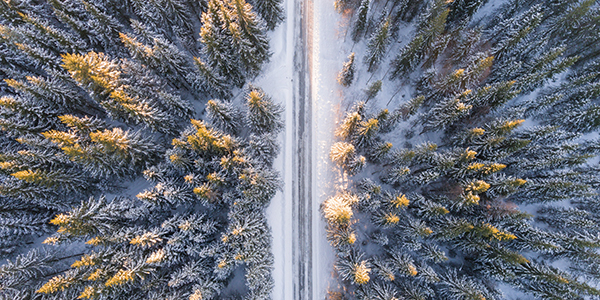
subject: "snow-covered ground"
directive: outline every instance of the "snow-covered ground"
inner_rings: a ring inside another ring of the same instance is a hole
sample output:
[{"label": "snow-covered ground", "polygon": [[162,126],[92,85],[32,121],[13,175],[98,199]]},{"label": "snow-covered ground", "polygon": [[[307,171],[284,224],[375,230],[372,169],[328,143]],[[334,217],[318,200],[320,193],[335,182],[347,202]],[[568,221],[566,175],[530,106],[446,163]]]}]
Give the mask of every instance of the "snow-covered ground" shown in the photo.
[{"label": "snow-covered ground", "polygon": [[313,175],[312,180],[313,191],[312,216],[313,254],[312,258],[314,267],[313,278],[313,299],[323,299],[328,287],[338,282],[333,277],[333,267],[334,255],[333,250],[326,239],[326,224],[320,213],[320,204],[333,194],[338,185],[329,156],[329,152],[334,140],[334,130],[344,109],[342,105],[343,100],[342,88],[337,82],[336,77],[350,51],[343,43],[343,39],[345,32],[345,26],[342,26],[343,19],[341,15],[334,10],[333,1],[324,1],[314,0],[313,5],[313,18],[311,34],[309,38],[311,47],[309,64],[311,79],[311,87],[313,123]]},{"label": "snow-covered ground", "polygon": [[292,299],[293,290],[292,251],[292,204],[290,200],[292,192],[292,165],[294,154],[292,149],[293,137],[292,133],[293,127],[292,122],[294,118],[292,113],[293,83],[294,29],[295,0],[285,0],[286,19],[269,35],[270,43],[273,54],[269,63],[264,69],[262,75],[255,80],[254,84],[263,88],[266,93],[272,96],[275,101],[285,104],[285,130],[280,136],[280,142],[281,148],[280,153],[274,164],[275,169],[279,171],[284,185],[282,191],[278,192],[267,209],[267,218],[272,229],[273,241],[274,266],[273,275],[275,284],[272,299]]}]

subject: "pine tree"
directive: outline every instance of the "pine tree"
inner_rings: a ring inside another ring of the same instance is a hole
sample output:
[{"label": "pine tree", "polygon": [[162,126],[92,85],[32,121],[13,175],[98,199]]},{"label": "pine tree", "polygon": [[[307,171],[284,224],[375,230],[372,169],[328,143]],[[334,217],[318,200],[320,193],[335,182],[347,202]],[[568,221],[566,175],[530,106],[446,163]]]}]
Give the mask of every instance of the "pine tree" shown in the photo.
[{"label": "pine tree", "polygon": [[356,131],[359,123],[362,119],[361,115],[357,112],[350,113],[349,111],[344,119],[341,124],[336,130],[336,136],[340,137],[344,140],[348,141],[348,140],[353,138]]},{"label": "pine tree", "polygon": [[159,148],[147,137],[143,137],[140,132],[125,132],[118,128],[114,128],[111,130],[107,130],[91,132],[89,135],[92,142],[100,146],[101,144],[102,152],[116,156],[120,160],[124,161],[132,165],[139,165],[151,161],[153,157]]},{"label": "pine tree", "polygon": [[354,61],[355,59],[355,55],[356,54],[352,53],[348,56],[348,60],[344,63],[342,70],[338,73],[337,80],[342,86],[347,87],[351,85],[354,79],[355,69]]},{"label": "pine tree", "polygon": [[382,22],[377,29],[372,35],[367,45],[368,49],[367,53],[365,57],[365,62],[368,66],[368,71],[373,72],[377,68],[385,53],[390,42],[390,22],[389,18]]},{"label": "pine tree", "polygon": [[66,113],[66,109],[81,109],[83,105],[88,103],[75,87],[69,85],[60,79],[29,76],[26,78],[28,82],[13,80],[5,80],[8,85],[14,89],[26,94],[32,97],[50,107],[63,109]]},{"label": "pine tree", "polygon": [[345,166],[355,159],[355,148],[352,144],[344,142],[339,142],[332,145],[330,155],[331,160],[337,164],[341,167]]},{"label": "pine tree", "polygon": [[356,43],[361,39],[365,32],[367,25],[367,20],[369,9],[370,4],[370,0],[362,0],[359,7],[356,21],[352,29],[352,40]]},{"label": "pine tree", "polygon": [[90,91],[93,96],[101,99],[111,92],[116,89],[121,72],[119,66],[102,53],[89,52],[85,55],[69,54],[63,56],[63,68],[70,73],[71,77],[82,86]]},{"label": "pine tree", "polygon": [[2,116],[3,121],[0,125],[3,130],[16,135],[30,133],[36,133],[56,127],[56,116],[59,114],[57,110],[42,106],[25,98],[8,96],[4,96],[0,98],[0,116]]},{"label": "pine tree", "polygon": [[475,13],[486,1],[484,0],[457,0],[452,2],[449,6],[450,10],[450,14],[448,18],[450,22],[455,21],[470,20]]},{"label": "pine tree", "polygon": [[356,156],[354,160],[350,161],[346,167],[347,171],[349,175],[355,175],[364,169],[364,168],[366,164],[366,158],[363,156]]},{"label": "pine tree", "polygon": [[119,33],[120,39],[128,50],[133,58],[154,69],[159,73],[176,84],[180,81],[186,82],[187,74],[190,73],[191,67],[190,59],[174,45],[165,39],[159,36],[152,37],[153,42],[152,46],[141,43],[134,37],[129,36],[123,33]]},{"label": "pine tree", "polygon": [[514,47],[536,27],[540,24],[543,14],[541,5],[536,5],[518,17],[513,18],[510,22],[506,22],[506,25],[496,29],[497,35],[501,35],[503,36],[497,43],[491,51],[492,56],[499,60],[502,59],[505,54]]},{"label": "pine tree", "polygon": [[209,66],[200,59],[196,57],[194,59],[194,65],[198,74],[194,83],[196,89],[206,91],[209,95],[220,96],[227,99],[231,97],[231,93],[227,90],[227,85],[225,82],[225,78],[220,75],[213,69],[209,68]]},{"label": "pine tree", "polygon": [[370,280],[370,274],[371,270],[369,261],[362,260],[363,254],[356,251],[351,251],[347,256],[343,257],[338,257],[335,267],[339,273],[342,279],[350,281],[353,284],[360,285],[367,284]]},{"label": "pine tree", "polygon": [[353,215],[352,206],[354,204],[358,201],[358,198],[354,195],[345,191],[344,193],[340,193],[333,197],[323,202],[322,208],[325,217],[330,223],[340,225],[348,225]]},{"label": "pine tree", "polygon": [[112,41],[117,38],[123,27],[114,17],[104,12],[104,7],[97,3],[95,3],[79,0],[82,4],[84,8],[89,14],[90,18],[87,22],[87,26],[93,29],[98,34],[93,38],[101,38],[102,45],[107,49],[114,48],[118,49]]},{"label": "pine tree", "polygon": [[[195,299],[217,297],[228,285],[238,267],[243,268],[243,285],[248,298],[268,299],[273,288],[271,238],[264,210],[280,186],[278,175],[271,166],[279,149],[276,136],[282,126],[282,110],[258,89],[253,101],[246,103],[249,118],[243,118],[236,109],[219,114],[226,102],[209,102],[207,106],[214,128],[201,120],[192,120],[189,128],[179,132],[183,119],[195,115],[191,99],[208,100],[211,96],[231,98],[231,86],[242,86],[246,77],[256,75],[270,54],[262,14],[271,29],[282,20],[281,1],[261,1],[260,14],[244,1],[214,1],[193,3],[179,0],[143,1],[117,1],[49,0],[38,3],[12,1],[0,3],[0,77],[5,80],[0,87],[0,148],[4,149],[0,155],[0,257],[18,258],[0,267],[1,298],[93,299],[101,297],[123,297],[129,299]],[[132,198],[119,196],[143,174],[153,186]],[[38,238],[66,255],[40,255],[32,250],[25,256],[16,253],[39,248]],[[191,34],[201,25],[204,46],[199,50]],[[198,213],[199,205],[218,218],[212,220]],[[76,207],[75,201],[91,195],[95,196]],[[217,123],[231,128],[231,135],[222,131]],[[172,140],[172,148],[166,151],[162,144]],[[86,247],[71,247],[86,240]],[[52,229],[59,229],[53,236],[47,236]]]},{"label": "pine tree", "polygon": [[254,7],[258,14],[260,14],[262,18],[266,21],[266,26],[269,30],[273,30],[279,23],[283,21],[284,18],[282,4],[281,0],[253,0]]},{"label": "pine tree", "polygon": [[386,143],[382,142],[372,147],[367,154],[367,158],[371,161],[377,162],[381,162],[385,160],[390,152],[390,151],[392,147],[392,143]]},{"label": "pine tree", "polygon": [[129,86],[123,86],[110,93],[110,98],[113,102],[116,109],[118,110],[115,114],[116,117],[122,118],[134,123],[141,123],[155,131],[166,133],[172,133],[177,125],[174,122],[173,118],[169,115],[157,105],[149,103],[150,102],[136,94],[135,90],[129,88]]},{"label": "pine tree", "polygon": [[368,149],[372,147],[376,140],[376,138],[380,128],[378,119],[373,118],[366,121],[364,121],[358,124],[357,132],[355,140],[356,147],[360,149]]},{"label": "pine tree", "polygon": [[276,136],[272,134],[262,134],[264,135],[257,136],[251,135],[249,139],[249,149],[251,157],[255,158],[264,164],[271,167],[276,157],[279,152],[279,145]]},{"label": "pine tree", "polygon": [[[19,27],[17,30],[39,44],[45,45],[58,52],[81,52],[85,51],[86,46],[77,41],[73,36],[59,29],[54,27],[43,20],[37,18],[28,14],[21,14],[21,20],[33,28],[27,28],[23,26]],[[44,40],[40,37],[46,38]],[[37,33],[37,36],[33,33]]]},{"label": "pine tree", "polygon": [[392,61],[391,68],[391,74],[390,78],[393,79],[398,78],[405,75],[415,69],[423,55],[422,49],[424,44],[424,35],[419,34],[408,44],[402,49],[399,55]]},{"label": "pine tree", "polygon": [[441,129],[445,128],[455,122],[461,117],[467,114],[473,106],[465,103],[470,93],[470,89],[461,94],[456,98],[452,98],[440,103],[431,109],[423,130],[425,131]]},{"label": "pine tree", "polygon": [[[239,53],[242,63],[245,65],[246,71],[249,75],[256,74],[260,69],[263,63],[267,61],[270,55],[268,41],[265,33],[266,29],[264,23],[252,10],[252,6],[243,0],[231,0],[232,17],[236,20],[236,26],[230,26],[230,30],[234,40],[234,44],[238,47],[235,51]],[[234,28],[239,29],[239,32],[233,32]]]},{"label": "pine tree", "polygon": [[453,272],[451,272],[444,274],[440,281],[442,288],[441,295],[449,299],[462,299],[483,300],[488,298],[487,293],[484,287],[478,284],[473,281],[463,277],[459,277],[455,271]]},{"label": "pine tree", "polygon": [[243,76],[240,64],[239,57],[233,55],[233,40],[226,28],[230,27],[231,21],[231,12],[222,4],[215,0],[208,1],[208,7],[206,11],[202,13],[202,27],[200,33],[201,41],[204,45],[203,51],[207,58],[210,68],[219,72],[220,75],[226,77],[232,81],[234,86],[241,86],[243,83]]},{"label": "pine tree", "polygon": [[370,85],[368,87],[365,92],[366,92],[367,99],[365,102],[372,99],[376,97],[377,95],[381,90],[382,86],[382,82],[381,80],[377,80]]},{"label": "pine tree", "polygon": [[564,127],[568,130],[577,132],[589,132],[599,127],[600,125],[600,107],[596,105],[591,105],[587,107],[569,112],[562,121]]},{"label": "pine tree", "polygon": [[466,28],[461,31],[461,35],[455,46],[452,51],[451,57],[455,63],[455,64],[460,65],[469,57],[474,54],[474,51],[476,51],[476,48],[481,41],[482,34],[480,30],[471,30]]},{"label": "pine tree", "polygon": [[255,133],[277,133],[283,128],[283,124],[281,120],[281,116],[283,112],[283,107],[279,104],[275,104],[271,98],[262,91],[262,89],[250,86],[248,90],[246,98],[248,109],[247,118],[250,126],[250,130]]},{"label": "pine tree", "polygon": [[547,31],[548,34],[563,38],[567,35],[572,35],[575,39],[580,33],[580,23],[593,6],[595,2],[590,0],[580,1],[576,2],[567,9],[562,15],[558,17],[554,20],[552,20]]},{"label": "pine tree", "polygon": [[89,187],[87,183],[84,180],[83,174],[78,174],[74,172],[56,171],[46,171],[37,169],[39,170],[26,170],[20,171],[10,174],[12,176],[20,180],[22,180],[35,185],[40,185],[49,188],[60,190],[73,191],[84,190]]},{"label": "pine tree", "polygon": [[234,134],[240,129],[241,125],[241,116],[240,112],[235,109],[231,103],[224,102],[217,100],[208,100],[206,108],[208,115],[213,125],[214,126],[224,131],[225,132]]},{"label": "pine tree", "polygon": [[483,87],[476,92],[473,96],[473,103],[479,106],[485,106],[493,108],[500,106],[518,95],[521,91],[513,89],[513,86],[517,83],[514,81],[507,81],[505,82],[500,82],[490,86]]}]

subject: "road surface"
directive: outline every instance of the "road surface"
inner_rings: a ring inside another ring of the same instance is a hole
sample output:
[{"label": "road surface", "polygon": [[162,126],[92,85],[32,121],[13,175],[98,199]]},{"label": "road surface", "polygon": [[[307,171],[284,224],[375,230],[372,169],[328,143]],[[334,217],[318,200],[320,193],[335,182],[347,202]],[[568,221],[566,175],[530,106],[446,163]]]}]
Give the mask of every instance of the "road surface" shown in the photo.
[{"label": "road surface", "polygon": [[294,39],[296,43],[294,57],[294,96],[293,101],[294,121],[294,146],[295,160],[293,164],[293,191],[292,195],[293,219],[293,236],[292,249],[294,281],[293,286],[294,294],[292,299],[306,300],[313,299],[313,289],[312,282],[313,266],[312,255],[313,251],[312,220],[313,213],[319,213],[312,211],[312,175],[312,114],[311,73],[311,44],[312,14],[313,0],[296,0],[296,12],[294,20]]},{"label": "road surface", "polygon": [[325,225],[319,210],[320,203],[331,193],[333,185],[328,156],[329,149],[333,139],[333,131],[339,111],[339,86],[335,80],[335,75],[347,53],[340,56],[340,45],[336,29],[338,15],[333,8],[333,0],[285,0],[286,19],[282,25],[276,29],[271,38],[274,53],[271,62],[257,83],[276,99],[281,99],[285,104],[285,130],[282,141],[282,153],[274,165],[282,175],[285,187],[272,202],[267,211],[270,224],[273,230],[273,250],[275,261],[273,299],[322,300],[332,280],[333,251],[326,240]]},{"label": "road surface", "polygon": [[339,14],[334,11],[333,0],[296,0],[297,8],[301,13],[295,13],[295,55],[294,60],[295,96],[294,101],[296,162],[294,166],[294,185],[297,192],[293,197],[294,217],[293,251],[295,280],[293,299],[308,300],[322,300],[331,284],[335,282],[332,274],[334,254],[326,239],[325,223],[320,212],[320,204],[333,193],[339,184],[334,181],[333,171],[329,159],[329,150],[334,140],[333,132],[339,117],[342,98],[341,88],[336,81],[336,74],[345,58],[350,53],[345,53],[342,38],[343,31],[339,25]]}]

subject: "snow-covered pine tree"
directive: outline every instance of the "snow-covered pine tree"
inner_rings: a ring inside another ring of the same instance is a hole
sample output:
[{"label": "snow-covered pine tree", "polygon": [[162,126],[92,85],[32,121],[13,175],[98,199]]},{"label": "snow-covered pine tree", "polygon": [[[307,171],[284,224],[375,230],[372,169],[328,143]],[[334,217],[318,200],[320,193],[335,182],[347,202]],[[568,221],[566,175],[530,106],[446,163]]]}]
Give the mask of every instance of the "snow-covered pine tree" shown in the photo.
[{"label": "snow-covered pine tree", "polygon": [[[597,210],[592,208],[597,187],[596,177],[587,162],[598,153],[589,133],[596,132],[593,117],[583,117],[598,105],[596,63],[588,61],[591,45],[580,40],[592,41],[589,20],[597,14],[588,1],[573,3],[566,1],[511,1],[498,9],[486,6],[494,12],[480,11],[482,18],[464,23],[487,1],[434,1],[428,8],[412,3],[390,1],[387,5],[369,7],[372,20],[383,19],[391,8],[392,33],[399,29],[416,27],[389,70],[392,78],[402,77],[402,84],[395,89],[409,95],[422,95],[392,111],[381,110],[385,103],[368,102],[379,114],[370,115],[365,104],[350,109],[340,122],[330,157],[334,164],[347,168],[344,159],[352,164],[363,153],[373,165],[353,176],[345,169],[344,179],[362,178],[350,186],[360,199],[356,206],[349,206],[343,231],[326,212],[328,238],[341,261],[359,241],[364,260],[371,260],[373,273],[368,283],[359,286],[339,276],[349,299],[376,298],[383,282],[390,279],[388,261],[399,261],[395,275],[405,274],[396,297],[411,297],[455,299],[503,299],[500,292],[515,288],[529,296],[543,299],[580,297],[590,299],[599,292],[585,282],[596,277],[598,263],[588,255],[596,242],[589,239],[589,230],[595,232]],[[376,119],[381,127],[371,148],[366,149],[356,146],[365,123]],[[554,23],[568,15],[574,16],[563,29],[575,34],[547,34]],[[449,258],[444,252],[460,258],[470,269],[455,269],[442,263]],[[400,271],[414,254],[417,281]],[[409,194],[404,201],[381,188],[381,181]],[[465,113],[441,111],[458,98]],[[543,205],[543,209],[529,214],[519,208],[526,204]],[[546,268],[546,263],[551,264],[564,258],[569,267]],[[404,24],[413,9],[420,18],[412,24]],[[439,142],[440,147],[426,143],[416,147],[411,144],[424,140]],[[370,179],[379,190],[371,193],[364,183]],[[499,289],[487,283],[496,281],[512,286]],[[401,250],[399,255],[381,251],[389,248]],[[459,14],[451,8],[467,9]],[[573,46],[563,51],[565,42]],[[395,125],[411,119],[412,123]],[[376,159],[380,152],[386,159]],[[422,130],[419,136],[414,135],[415,130]],[[542,126],[530,126],[539,121]]]},{"label": "snow-covered pine tree", "polygon": [[371,265],[367,260],[363,260],[363,254],[358,251],[353,249],[346,256],[342,257],[338,257],[338,261],[337,261],[335,266],[340,275],[342,279],[350,282],[355,285],[360,285],[367,284],[370,280]]},{"label": "snow-covered pine tree", "polygon": [[383,21],[372,35],[368,43],[368,48],[367,53],[365,57],[365,62],[368,66],[368,71],[373,72],[378,66],[386,52],[388,46],[390,42],[390,19],[388,18]]},{"label": "snow-covered pine tree", "polygon": [[200,39],[204,46],[202,50],[207,59],[207,62],[212,70],[218,72],[220,76],[224,76],[232,81],[234,86],[241,86],[243,83],[243,70],[240,69],[241,63],[240,58],[233,53],[233,39],[227,29],[229,28],[232,21],[231,11],[220,1],[210,0],[206,11],[202,12],[202,27],[200,33]]},{"label": "snow-covered pine tree", "polygon": [[283,21],[284,17],[284,13],[281,0],[254,0],[250,2],[252,2],[255,10],[262,18],[266,22],[266,26],[269,30],[273,30],[279,23]]},{"label": "snow-covered pine tree", "polygon": [[[260,68],[268,59],[270,55],[268,40],[266,34],[266,28],[263,20],[252,10],[252,6],[243,0],[230,0],[230,5],[232,13],[232,17],[235,21],[236,26],[231,26],[229,29],[234,40],[234,53],[237,53],[245,67],[246,75],[250,77],[256,75]],[[239,29],[239,33],[234,31]]]},{"label": "snow-covered pine tree", "polygon": [[369,9],[370,4],[370,0],[362,0],[358,9],[357,17],[352,29],[351,35],[354,42],[358,42],[363,36],[365,32],[367,25],[367,20]]},{"label": "snow-covered pine tree", "polygon": [[447,7],[448,2],[441,0],[434,0],[431,4],[422,20],[418,26],[418,30],[415,36],[401,51],[392,62],[391,77],[393,79],[405,75],[414,70],[421,61],[424,56],[430,49],[439,36],[444,32],[448,15],[450,11]]},{"label": "snow-covered pine tree", "polygon": [[270,96],[266,95],[263,90],[257,87],[250,86],[246,95],[246,98],[248,110],[247,117],[251,132],[259,134],[264,133],[278,133],[283,128],[283,124],[281,118],[283,111],[283,107],[279,104],[274,103]]},{"label": "snow-covered pine tree", "polygon": [[375,81],[367,87],[366,91],[365,89],[366,98],[365,102],[370,100],[376,97],[377,95],[381,90],[383,82],[380,80],[376,80],[378,81]]},{"label": "snow-covered pine tree", "polygon": [[354,79],[354,75],[356,71],[356,68],[354,63],[355,61],[355,55],[356,54],[352,53],[348,56],[346,63],[345,61],[342,70],[338,73],[337,80],[342,86],[347,87],[351,85]]},{"label": "snow-covered pine tree", "polygon": [[448,18],[450,22],[461,22],[465,20],[469,22],[472,17],[483,4],[487,3],[488,0],[454,0],[449,6],[450,10],[450,14]]},{"label": "snow-covered pine tree", "polygon": [[207,103],[206,110],[211,121],[212,125],[228,133],[234,134],[240,129],[242,116],[240,112],[230,103],[217,100],[209,100]]}]

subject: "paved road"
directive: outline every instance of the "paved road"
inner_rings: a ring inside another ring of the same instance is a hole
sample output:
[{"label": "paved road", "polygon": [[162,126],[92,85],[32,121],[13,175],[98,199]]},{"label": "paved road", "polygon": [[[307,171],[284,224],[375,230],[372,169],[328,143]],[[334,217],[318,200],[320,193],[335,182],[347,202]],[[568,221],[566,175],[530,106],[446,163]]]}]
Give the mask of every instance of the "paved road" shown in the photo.
[{"label": "paved road", "polygon": [[295,46],[294,65],[294,96],[293,103],[294,127],[293,150],[294,156],[293,167],[293,191],[292,195],[293,215],[293,236],[292,249],[294,281],[293,285],[294,299],[301,300],[313,299],[312,280],[313,265],[312,264],[313,246],[312,225],[313,213],[319,213],[311,211],[313,207],[312,186],[312,108],[310,63],[311,59],[311,44],[310,40],[311,32],[313,0],[294,0],[296,5],[296,14],[293,22]]}]

